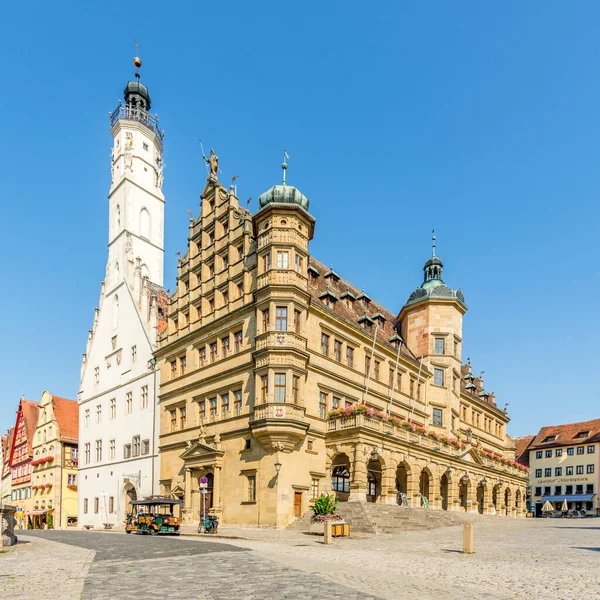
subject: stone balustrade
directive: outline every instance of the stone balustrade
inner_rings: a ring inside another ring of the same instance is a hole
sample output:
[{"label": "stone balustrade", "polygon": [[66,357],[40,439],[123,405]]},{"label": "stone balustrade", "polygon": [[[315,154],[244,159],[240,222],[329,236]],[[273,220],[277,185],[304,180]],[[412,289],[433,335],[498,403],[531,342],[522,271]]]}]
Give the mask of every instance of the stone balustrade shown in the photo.
[{"label": "stone balustrade", "polygon": [[284,419],[300,421],[304,422],[305,418],[305,408],[297,405],[285,403],[265,403],[254,407],[254,411],[252,420],[255,421],[269,419]]},{"label": "stone balustrade", "polygon": [[256,350],[263,350],[269,348],[291,348],[305,351],[307,344],[305,338],[294,332],[290,331],[271,331],[261,334],[256,337]]}]

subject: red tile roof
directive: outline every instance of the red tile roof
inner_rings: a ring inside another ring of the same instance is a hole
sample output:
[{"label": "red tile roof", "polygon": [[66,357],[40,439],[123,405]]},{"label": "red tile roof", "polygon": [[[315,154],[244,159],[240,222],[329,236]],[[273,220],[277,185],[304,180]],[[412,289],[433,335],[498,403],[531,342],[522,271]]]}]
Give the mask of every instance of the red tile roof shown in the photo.
[{"label": "red tile roof", "polygon": [[[565,446],[586,443],[600,442],[600,419],[596,419],[588,421],[561,425],[549,426],[541,428],[530,446],[530,449],[539,448],[548,448],[558,446]],[[576,437],[579,433],[589,432],[588,437]],[[554,439],[547,441],[547,439],[554,437]]]},{"label": "red tile roof", "polygon": [[66,399],[53,395],[52,399],[54,415],[57,421],[60,433],[60,437],[61,441],[78,443],[78,405],[77,401]]},{"label": "red tile roof", "polygon": [[[333,271],[312,257],[310,257],[309,266],[318,272],[319,276],[315,278],[309,276],[308,290],[312,298],[312,302],[320,305],[326,310],[332,312],[355,327],[360,328],[358,319],[366,315],[371,318],[379,313],[385,318],[384,322],[379,321],[378,341],[389,344],[388,339],[397,333],[396,328],[397,321],[396,316],[381,305],[370,299],[366,302],[362,300],[355,300],[349,307],[340,297],[346,292],[350,292],[355,298],[365,294],[345,280],[334,274],[326,278],[324,275]],[[338,300],[334,302],[333,308],[329,308],[321,296],[327,292],[333,293]],[[416,358],[403,342],[401,352],[406,357],[416,362]]]},{"label": "red tile roof", "polygon": [[30,455],[31,453],[35,430],[37,426],[39,407],[38,403],[30,400],[22,399],[20,401],[27,434],[27,442]]},{"label": "red tile roof", "polygon": [[525,466],[529,467],[529,449],[531,444],[536,436],[534,435],[530,435],[521,437],[515,439],[515,460],[521,464]]}]

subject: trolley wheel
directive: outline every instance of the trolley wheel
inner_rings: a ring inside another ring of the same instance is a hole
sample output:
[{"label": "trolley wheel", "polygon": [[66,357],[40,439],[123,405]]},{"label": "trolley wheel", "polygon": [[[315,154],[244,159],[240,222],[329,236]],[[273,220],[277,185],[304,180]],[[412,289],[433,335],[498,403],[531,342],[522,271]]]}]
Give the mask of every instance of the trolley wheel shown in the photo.
[{"label": "trolley wheel", "polygon": [[148,533],[151,535],[156,535],[157,533],[157,532],[153,527],[149,527],[148,529]]},{"label": "trolley wheel", "polygon": [[126,530],[126,532],[125,530],[126,534],[131,534],[131,530]]}]

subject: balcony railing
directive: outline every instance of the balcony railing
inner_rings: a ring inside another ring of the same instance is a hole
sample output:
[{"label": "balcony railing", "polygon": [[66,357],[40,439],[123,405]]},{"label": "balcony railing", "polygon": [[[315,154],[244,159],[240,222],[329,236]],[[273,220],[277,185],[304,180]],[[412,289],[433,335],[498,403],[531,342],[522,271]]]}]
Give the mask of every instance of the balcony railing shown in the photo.
[{"label": "balcony railing", "polygon": [[304,421],[305,413],[305,408],[297,405],[285,403],[265,403],[254,407],[254,411],[253,420],[276,419],[288,419],[300,421]]},{"label": "balcony railing", "polygon": [[154,131],[162,144],[164,136],[164,132],[159,129],[158,122],[158,116],[150,114],[143,108],[139,106],[135,106],[119,104],[114,112],[110,113],[110,121],[111,127],[120,119],[135,121],[143,124]]},{"label": "balcony railing", "polygon": [[306,289],[307,285],[307,281],[305,277],[292,269],[282,270],[273,269],[258,276],[257,285],[257,289],[260,289],[268,285],[291,285]]}]

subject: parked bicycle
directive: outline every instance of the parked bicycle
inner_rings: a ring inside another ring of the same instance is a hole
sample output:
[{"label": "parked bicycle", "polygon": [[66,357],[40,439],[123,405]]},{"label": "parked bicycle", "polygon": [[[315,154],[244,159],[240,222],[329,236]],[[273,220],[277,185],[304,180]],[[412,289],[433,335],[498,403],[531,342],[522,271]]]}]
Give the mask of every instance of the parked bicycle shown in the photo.
[{"label": "parked bicycle", "polygon": [[216,515],[205,515],[202,513],[200,513],[200,518],[197,533],[213,534],[217,533],[219,524],[218,519]]}]

